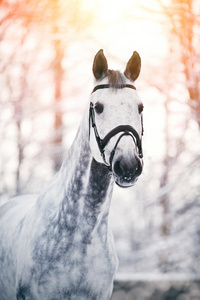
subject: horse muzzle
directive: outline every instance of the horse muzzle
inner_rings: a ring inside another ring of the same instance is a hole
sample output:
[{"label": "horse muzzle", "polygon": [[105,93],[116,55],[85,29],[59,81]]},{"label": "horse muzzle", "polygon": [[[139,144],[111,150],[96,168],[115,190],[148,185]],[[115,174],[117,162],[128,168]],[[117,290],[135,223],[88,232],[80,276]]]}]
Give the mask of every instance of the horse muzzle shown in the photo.
[{"label": "horse muzzle", "polygon": [[133,186],[142,172],[143,166],[143,161],[136,155],[131,158],[128,159],[122,156],[117,158],[116,161],[114,158],[113,161],[112,167],[113,175],[116,184],[121,187],[124,188]]}]

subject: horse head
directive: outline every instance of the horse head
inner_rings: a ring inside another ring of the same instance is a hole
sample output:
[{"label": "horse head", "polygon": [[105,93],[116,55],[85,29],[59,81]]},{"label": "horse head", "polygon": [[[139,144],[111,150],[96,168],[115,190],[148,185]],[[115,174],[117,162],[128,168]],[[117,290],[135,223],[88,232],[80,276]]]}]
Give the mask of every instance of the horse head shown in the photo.
[{"label": "horse head", "polygon": [[143,128],[142,115],[143,105],[137,93],[133,83],[139,75],[141,66],[141,60],[138,53],[134,52],[127,64],[124,73],[117,71],[109,70],[107,61],[102,49],[95,56],[93,64],[93,72],[95,79],[95,85],[91,95],[89,116],[90,122],[90,146],[94,159],[98,162],[106,165],[112,173],[116,184],[122,187],[129,187],[133,185],[142,171],[143,165],[142,141]]}]

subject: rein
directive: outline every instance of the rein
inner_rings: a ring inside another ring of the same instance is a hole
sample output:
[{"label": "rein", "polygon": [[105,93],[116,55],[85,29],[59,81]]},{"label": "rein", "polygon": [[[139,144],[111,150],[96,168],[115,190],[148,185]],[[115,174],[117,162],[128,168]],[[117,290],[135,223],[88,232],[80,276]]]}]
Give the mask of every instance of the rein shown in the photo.
[{"label": "rein", "polygon": [[[93,128],[98,147],[100,152],[107,167],[108,167],[111,172],[112,168],[112,160],[113,160],[116,149],[119,142],[123,136],[127,135],[131,136],[138,149],[138,156],[143,159],[142,142],[142,141],[137,132],[132,126],[128,125],[120,125],[113,129],[102,139],[100,137],[97,128],[95,120],[95,116],[94,107],[93,103],[90,103],[89,117],[89,121]],[[109,163],[106,161],[105,156],[105,148],[111,138],[122,131],[122,133],[119,137],[112,151],[110,156]],[[109,88],[112,86],[109,84],[101,84],[103,85],[98,85],[94,87],[92,93],[99,89]],[[136,89],[133,85],[127,84],[122,84],[124,85],[119,85],[114,88],[116,88],[121,89],[127,87],[136,90]],[[143,133],[143,121],[142,123],[142,135]]]}]

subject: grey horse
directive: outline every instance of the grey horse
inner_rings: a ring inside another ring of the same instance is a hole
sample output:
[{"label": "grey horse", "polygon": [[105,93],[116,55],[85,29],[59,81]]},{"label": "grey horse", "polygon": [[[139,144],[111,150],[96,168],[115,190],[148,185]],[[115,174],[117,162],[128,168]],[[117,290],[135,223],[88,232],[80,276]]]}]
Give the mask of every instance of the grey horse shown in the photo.
[{"label": "grey horse", "polygon": [[73,300],[89,300],[94,299],[107,300],[111,297],[114,277],[118,266],[118,261],[111,231],[108,222],[110,204],[114,183],[121,187],[132,187],[142,171],[143,165],[142,142],[142,113],[143,105],[133,84],[140,72],[141,60],[138,53],[134,52],[127,64],[124,73],[107,69],[109,68],[102,49],[95,56],[93,64],[93,72],[95,79],[95,85],[90,97],[88,106],[84,115],[76,137],[64,160],[60,170],[49,185],[39,196],[31,195],[20,196],[12,199],[0,208],[0,300],[58,300],[62,299]]}]

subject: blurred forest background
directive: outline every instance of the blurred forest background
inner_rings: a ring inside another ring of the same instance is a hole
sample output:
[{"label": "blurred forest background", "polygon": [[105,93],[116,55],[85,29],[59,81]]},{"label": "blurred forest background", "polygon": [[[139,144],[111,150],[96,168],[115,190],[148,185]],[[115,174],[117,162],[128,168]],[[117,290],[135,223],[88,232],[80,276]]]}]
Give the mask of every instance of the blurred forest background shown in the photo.
[{"label": "blurred forest background", "polygon": [[76,133],[93,85],[92,64],[94,56],[99,49],[103,48],[111,68],[123,70],[133,51],[137,49],[142,59],[142,73],[135,85],[144,104],[144,171],[136,186],[127,190],[115,189],[110,215],[120,264],[119,272],[149,273],[190,273],[200,276],[200,0],[120,0],[22,0],[0,0],[0,6],[0,197],[0,203],[6,202],[9,197],[26,193],[39,193],[60,167],[64,154],[70,146]]}]

